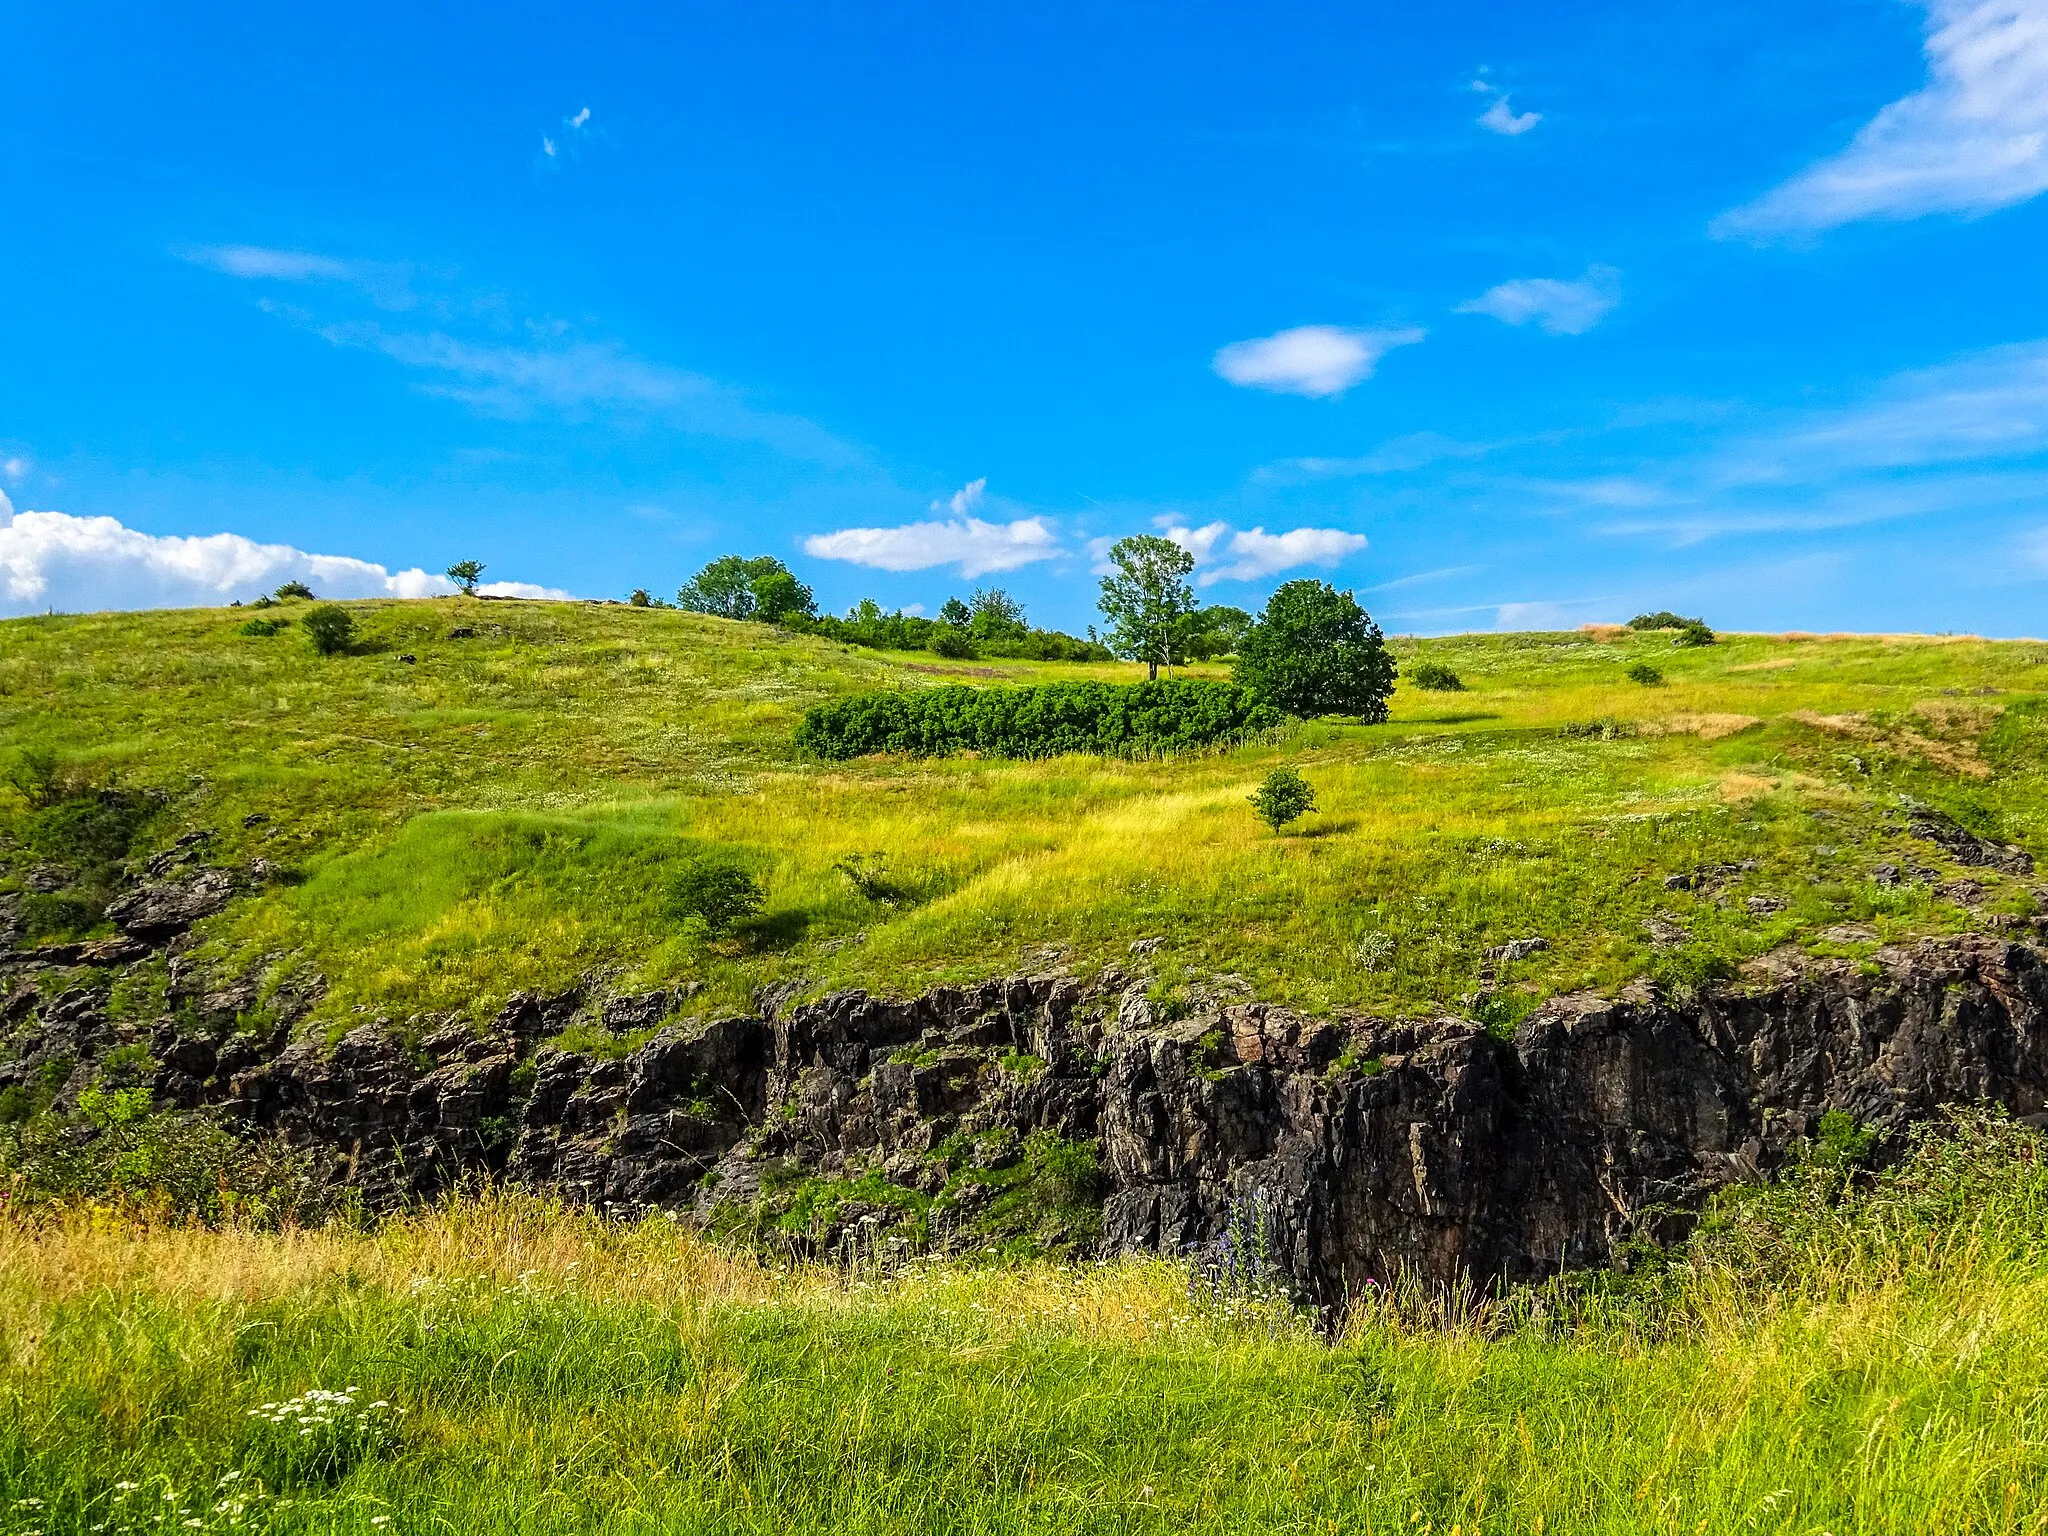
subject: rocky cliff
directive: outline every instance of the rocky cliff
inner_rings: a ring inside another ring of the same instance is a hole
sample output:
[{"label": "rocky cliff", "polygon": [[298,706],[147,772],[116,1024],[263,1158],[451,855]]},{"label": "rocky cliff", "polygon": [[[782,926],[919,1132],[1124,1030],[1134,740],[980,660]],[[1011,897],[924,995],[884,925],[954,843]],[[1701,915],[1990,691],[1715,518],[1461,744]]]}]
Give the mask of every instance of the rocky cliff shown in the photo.
[{"label": "rocky cliff", "polygon": [[[2048,1101],[2048,950],[1984,936],[1881,950],[1868,963],[1785,958],[1755,966],[1739,988],[1680,1004],[1649,991],[1552,999],[1503,1040],[1470,1022],[1315,1018],[1260,1004],[1209,1002],[1174,1020],[1156,1018],[1141,980],[1112,973],[1091,989],[1061,975],[1023,977],[893,1002],[853,992],[734,1018],[678,1018],[678,996],[513,998],[489,1025],[365,1023],[334,1043],[293,1032],[313,993],[281,995],[278,1023],[238,1032],[252,996],[170,965],[172,1021],[114,1023],[108,984],[224,892],[138,901],[129,939],[12,955],[13,986],[0,997],[0,1090],[50,1078],[49,1065],[146,1045],[156,1096],[181,1108],[209,1107],[317,1150],[375,1204],[431,1195],[478,1170],[627,1212],[661,1206],[828,1252],[860,1239],[957,1247],[1036,1238],[1110,1251],[1199,1249],[1251,1210],[1269,1259],[1324,1304],[1405,1267],[1429,1278],[1520,1279],[1607,1260],[1624,1235],[1682,1219],[1717,1185],[1768,1166],[1833,1108],[1892,1135],[1948,1102],[1991,1100],[2032,1116]],[[577,1021],[622,1043],[614,1051],[566,1052],[543,1044]]]}]

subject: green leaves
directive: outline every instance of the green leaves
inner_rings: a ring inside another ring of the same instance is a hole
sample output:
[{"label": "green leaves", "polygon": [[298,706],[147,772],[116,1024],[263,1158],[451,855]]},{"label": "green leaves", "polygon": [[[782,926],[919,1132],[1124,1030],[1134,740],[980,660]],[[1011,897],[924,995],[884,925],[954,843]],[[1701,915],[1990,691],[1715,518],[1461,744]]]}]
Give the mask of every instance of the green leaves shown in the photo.
[{"label": "green leaves", "polygon": [[1296,580],[1279,587],[1238,648],[1232,677],[1278,710],[1306,718],[1327,715],[1351,716],[1369,724],[1384,721],[1396,674],[1395,663],[1376,624],[1351,595],[1314,580]]},{"label": "green leaves", "polygon": [[1182,679],[1134,684],[1058,683],[1031,688],[946,687],[916,692],[869,692],[818,706],[808,711],[794,733],[796,747],[825,758],[842,759],[883,752],[935,757],[967,749],[998,757],[1035,758],[1070,753],[1121,755],[1188,750],[1234,739],[1279,723],[1278,713],[1235,684]]},{"label": "green leaves", "polygon": [[350,649],[354,640],[356,627],[354,617],[346,610],[331,603],[312,608],[300,622],[320,655],[329,656],[343,653]]},{"label": "green leaves", "polygon": [[1122,538],[1109,551],[1112,572],[1101,580],[1098,606],[1110,623],[1108,646],[1120,658],[1146,662],[1154,671],[1161,664],[1171,664],[1177,655],[1176,642],[1197,604],[1186,579],[1194,567],[1194,556],[1173,541],[1154,534]]},{"label": "green leaves", "polygon": [[1317,807],[1314,789],[1290,766],[1273,769],[1257,791],[1247,798],[1259,816],[1277,835],[1283,827]]}]

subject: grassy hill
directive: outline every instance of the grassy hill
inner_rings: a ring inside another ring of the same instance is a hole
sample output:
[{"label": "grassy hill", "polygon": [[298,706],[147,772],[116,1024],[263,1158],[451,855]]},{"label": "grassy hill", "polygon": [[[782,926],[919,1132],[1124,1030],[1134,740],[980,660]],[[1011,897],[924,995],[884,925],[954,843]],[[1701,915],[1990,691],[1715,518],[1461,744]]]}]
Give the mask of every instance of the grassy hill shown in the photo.
[{"label": "grassy hill", "polygon": [[[202,960],[329,979],[314,1021],[492,1011],[513,989],[699,983],[691,1010],[743,1006],[761,984],[909,990],[1055,962],[1091,973],[1156,937],[1159,986],[1409,1014],[1465,1006],[1503,1026],[1545,993],[1651,977],[1691,987],[1782,945],[1853,955],[1920,934],[2010,927],[2036,906],[2031,879],[1956,860],[1976,836],[2048,853],[2042,696],[2048,645],[1921,637],[1738,637],[1683,650],[1668,635],[1597,632],[1399,642],[1400,659],[1454,669],[1463,692],[1398,691],[1386,725],[1308,724],[1232,750],[1159,761],[802,761],[789,742],[804,707],[852,690],[1128,671],[881,655],[685,614],[588,605],[441,600],[354,605],[364,643],[322,659],[295,625],[259,638],[231,611],[50,618],[0,624],[0,731],[22,793],[0,796],[0,905],[38,944],[91,934],[126,876],[188,860],[268,872],[197,932]],[[1875,1172],[1852,1125],[1770,1183],[1726,1190],[1689,1244],[1504,1298],[1389,1281],[1324,1331],[1252,1276],[1148,1257],[1061,1267],[999,1256],[778,1269],[660,1214],[629,1222],[500,1189],[358,1225],[202,1228],[137,1202],[0,1203],[0,1531],[969,1532],[2038,1532],[2048,1529],[2048,1140],[1993,1114],[1968,1114]],[[768,890],[764,911],[713,942],[678,923],[670,884],[706,848],[748,863]],[[1302,771],[1322,808],[1284,838],[1258,825],[1244,796],[1276,764]],[[162,957],[112,982],[115,1017],[155,1018]],[[1514,961],[1488,949],[1541,938]]]},{"label": "grassy hill", "polygon": [[[236,965],[314,968],[330,981],[319,1017],[491,1010],[513,989],[557,989],[594,974],[621,988],[699,982],[696,1009],[739,1007],[764,983],[898,992],[1061,961],[1085,973],[1125,958],[1132,940],[1159,937],[1162,988],[1218,987],[1313,1008],[1432,1013],[1474,996],[1505,1020],[1551,991],[1616,987],[1641,974],[1685,986],[1788,942],[1840,953],[2034,911],[2026,882],[1956,864],[1905,827],[1909,807],[1932,806],[1975,833],[2048,852],[2048,645],[1948,637],[1728,636],[1711,648],[1675,648],[1669,634],[1604,631],[1396,642],[1404,667],[1424,658],[1454,669],[1464,692],[1397,691],[1387,725],[1298,724],[1269,742],[1166,761],[801,761],[789,733],[807,705],[860,688],[1139,675],[1140,669],[889,656],[692,614],[603,605],[447,600],[353,604],[362,642],[352,655],[319,657],[295,624],[268,638],[239,633],[246,609],[54,617],[0,623],[0,741],[57,758],[73,784],[159,793],[98,845],[81,846],[71,812],[0,804],[5,877],[42,938],[90,930],[97,882],[203,828],[205,862],[268,861],[277,878],[203,926],[205,956]],[[683,861],[714,847],[751,866],[769,893],[760,916],[715,944],[681,928],[667,891]],[[1279,838],[1255,821],[1244,796],[1278,763],[1297,766],[1317,790],[1321,810]],[[886,890],[866,896],[835,866],[862,855]],[[1488,948],[1534,937],[1547,946],[1513,963],[1487,961]],[[1643,660],[1664,674],[1655,686],[1627,676]]]}]

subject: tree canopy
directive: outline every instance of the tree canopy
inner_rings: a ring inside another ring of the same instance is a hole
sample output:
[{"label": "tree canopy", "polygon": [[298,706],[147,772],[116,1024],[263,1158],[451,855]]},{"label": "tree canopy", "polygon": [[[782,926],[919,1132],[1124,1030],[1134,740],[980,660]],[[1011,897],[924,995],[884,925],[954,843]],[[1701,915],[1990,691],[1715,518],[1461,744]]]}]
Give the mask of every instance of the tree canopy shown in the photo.
[{"label": "tree canopy", "polygon": [[677,605],[683,609],[733,619],[757,619],[770,623],[793,616],[814,616],[815,602],[811,589],[796,578],[777,558],[764,556],[751,559],[728,554],[710,562],[678,590]]},{"label": "tree canopy", "polygon": [[1154,535],[1138,535],[1121,539],[1108,551],[1113,570],[1101,580],[1098,605],[1111,626],[1105,639],[1111,651],[1120,658],[1146,662],[1149,676],[1156,678],[1159,666],[1186,654],[1179,645],[1184,624],[1197,605],[1186,578],[1194,568],[1194,556],[1172,540]]},{"label": "tree canopy", "polygon": [[1297,716],[1346,715],[1370,722],[1384,721],[1397,670],[1379,629],[1349,591],[1339,591],[1322,582],[1306,579],[1286,582],[1277,589],[1238,647],[1233,678],[1277,708]]}]

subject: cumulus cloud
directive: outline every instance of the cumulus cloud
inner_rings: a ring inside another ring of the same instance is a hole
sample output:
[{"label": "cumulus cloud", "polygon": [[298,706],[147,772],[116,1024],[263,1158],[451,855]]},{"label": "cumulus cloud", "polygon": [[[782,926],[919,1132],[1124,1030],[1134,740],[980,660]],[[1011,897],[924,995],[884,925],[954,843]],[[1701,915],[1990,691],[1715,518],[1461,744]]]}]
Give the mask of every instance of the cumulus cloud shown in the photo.
[{"label": "cumulus cloud", "polygon": [[1035,516],[994,523],[973,515],[986,498],[986,477],[965,485],[948,499],[932,501],[931,511],[951,514],[941,519],[883,528],[850,528],[808,537],[801,546],[810,556],[898,572],[955,565],[964,579],[1018,568],[1065,553],[1049,520]]},{"label": "cumulus cloud", "polygon": [[1195,528],[1177,524],[1168,519],[1160,523],[1162,534],[1195,556],[1198,585],[1206,586],[1222,580],[1252,581],[1304,566],[1330,568],[1364,549],[1368,542],[1364,536],[1336,529],[1299,528],[1269,535],[1261,526],[1241,531],[1219,521]]},{"label": "cumulus cloud", "polygon": [[1542,119],[1542,114],[1534,111],[1514,112],[1505,93],[1495,98],[1487,108],[1475,121],[1489,131],[1505,136],[1518,136],[1534,128]]},{"label": "cumulus cloud", "polygon": [[[981,504],[985,495],[987,482],[986,477],[981,477],[964,486],[943,503],[943,509],[949,511],[956,517],[965,517]],[[929,509],[935,512],[942,510],[942,501],[934,500]]]},{"label": "cumulus cloud", "polygon": [[1597,325],[1619,303],[1618,270],[1596,263],[1579,279],[1570,281],[1538,278],[1516,279],[1501,283],[1476,298],[1458,306],[1456,313],[1485,314],[1516,327],[1534,321],[1540,329],[1551,335],[1579,335]]},{"label": "cumulus cloud", "polygon": [[[448,579],[417,568],[394,572],[381,565],[348,557],[308,553],[287,545],[259,543],[231,532],[200,536],[157,536],[134,530],[110,516],[77,516],[51,511],[16,511],[0,494],[0,616],[46,611],[92,611],[221,605],[265,593],[290,580],[304,581],[323,597],[425,597],[454,591]],[[479,590],[503,595],[565,597],[566,593],[522,583],[495,583]]]},{"label": "cumulus cloud", "polygon": [[1212,360],[1215,372],[1233,384],[1313,397],[1337,396],[1371,376],[1380,359],[1393,348],[1422,342],[1427,332],[1415,327],[1373,330],[1310,325],[1282,331],[1271,336],[1232,343],[1221,348]]},{"label": "cumulus cloud", "polygon": [[1937,212],[1981,213],[2022,202],[2048,189],[2048,0],[1929,0],[1925,44],[1929,80],[1921,89],[1881,109],[1843,150],[1806,169],[1752,203],[1724,215],[1713,227],[1717,235],[1758,238],[1823,231],[1858,219],[1905,219]]}]

